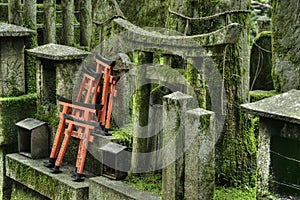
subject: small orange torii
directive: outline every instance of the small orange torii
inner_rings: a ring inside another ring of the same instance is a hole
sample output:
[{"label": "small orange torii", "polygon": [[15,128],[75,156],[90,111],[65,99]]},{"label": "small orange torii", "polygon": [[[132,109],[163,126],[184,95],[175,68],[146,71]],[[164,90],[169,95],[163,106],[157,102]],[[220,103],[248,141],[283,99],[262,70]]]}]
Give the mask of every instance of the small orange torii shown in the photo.
[{"label": "small orange torii", "polygon": [[[54,173],[61,173],[60,167],[70,139],[72,137],[79,138],[80,142],[78,150],[76,165],[76,170],[73,175],[75,181],[83,181],[84,179],[83,169],[87,151],[88,143],[93,141],[94,137],[91,135],[91,131],[105,135],[107,135],[110,124],[110,120],[112,111],[113,99],[116,95],[115,86],[120,76],[113,76],[112,71],[115,64],[115,61],[108,60],[104,58],[99,54],[97,54],[96,59],[97,66],[95,71],[84,68],[82,71],[82,79],[78,93],[75,101],[74,101],[58,96],[59,104],[63,108],[59,115],[60,120],[51,151],[49,161],[45,163],[45,166],[52,169]],[[65,136],[61,144],[61,142],[63,133]]]}]

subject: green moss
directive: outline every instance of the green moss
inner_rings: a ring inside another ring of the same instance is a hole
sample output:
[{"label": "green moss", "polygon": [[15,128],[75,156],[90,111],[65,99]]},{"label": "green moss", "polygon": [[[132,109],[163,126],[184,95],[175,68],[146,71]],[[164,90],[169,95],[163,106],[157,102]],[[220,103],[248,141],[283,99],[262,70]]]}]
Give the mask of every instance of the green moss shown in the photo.
[{"label": "green moss", "polygon": [[250,91],[249,93],[250,97],[250,101],[253,102],[261,100],[265,98],[271,97],[277,94],[278,94],[276,90],[273,90],[269,91]]},{"label": "green moss", "polygon": [[8,159],[7,164],[9,167],[9,169],[15,169],[16,171],[15,178],[21,182],[22,183],[41,194],[45,195],[46,196],[54,198],[54,197],[58,196],[57,192],[59,188],[59,199],[68,200],[72,195],[68,188],[64,188],[64,186],[60,184],[58,180],[44,174],[31,168],[31,167],[17,163]]},{"label": "green moss", "polygon": [[6,3],[0,3],[0,21],[7,22],[8,20],[8,4]]},{"label": "green moss", "polygon": [[30,94],[21,96],[17,97],[14,97],[0,98],[0,145],[3,144],[7,144],[16,143],[17,141],[17,133],[18,131],[16,125],[15,127],[15,123],[24,119],[24,118],[33,117],[36,112],[36,101],[37,97],[36,94]]},{"label": "green moss", "polygon": [[116,130],[112,130],[112,134],[116,139],[120,139],[120,144],[125,146],[129,148],[132,148],[133,140],[133,124],[130,124],[126,125],[120,129]]},{"label": "green moss", "polygon": [[162,175],[159,173],[147,173],[145,174],[130,174],[125,178],[124,182],[139,190],[143,191],[147,191],[151,193],[157,194],[161,196],[162,196]]},{"label": "green moss", "polygon": [[256,188],[243,189],[235,188],[216,187],[215,190],[214,199],[217,200],[255,200],[256,198]]}]

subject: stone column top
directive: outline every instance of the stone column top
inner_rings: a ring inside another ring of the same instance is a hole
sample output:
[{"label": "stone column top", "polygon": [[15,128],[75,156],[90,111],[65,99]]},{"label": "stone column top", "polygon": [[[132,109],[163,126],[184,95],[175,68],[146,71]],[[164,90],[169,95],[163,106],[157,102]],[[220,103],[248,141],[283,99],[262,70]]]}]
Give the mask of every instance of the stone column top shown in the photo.
[{"label": "stone column top", "polygon": [[35,31],[24,27],[11,24],[4,23],[0,23],[0,37],[22,37],[27,36],[31,33],[34,33]]},{"label": "stone column top", "polygon": [[91,54],[90,52],[84,51],[77,48],[64,45],[54,44],[55,43],[51,43],[49,44],[43,45],[33,49],[27,50],[27,52],[39,58],[43,58],[51,60],[61,60],[59,61],[65,60],[69,60],[82,59]]},{"label": "stone column top", "polygon": [[280,120],[292,123],[300,124],[300,90],[294,90],[294,89],[284,93],[255,102],[252,103],[242,104],[241,107],[251,114],[258,115],[258,116]]}]

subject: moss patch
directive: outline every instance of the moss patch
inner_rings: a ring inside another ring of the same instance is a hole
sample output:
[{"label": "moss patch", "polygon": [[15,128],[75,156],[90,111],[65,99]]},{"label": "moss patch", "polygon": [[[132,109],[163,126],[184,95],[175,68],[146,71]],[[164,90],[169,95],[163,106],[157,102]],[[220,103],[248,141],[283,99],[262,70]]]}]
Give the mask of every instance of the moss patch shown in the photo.
[{"label": "moss patch", "polygon": [[14,143],[18,142],[17,141],[17,134],[18,130],[16,126],[15,125],[17,122],[29,117],[33,117],[36,112],[36,102],[37,98],[36,94],[30,94],[21,96],[17,97],[14,97],[0,98],[0,145]]},{"label": "moss patch", "polygon": [[268,91],[251,91],[249,92],[250,98],[250,102],[253,102],[261,100],[265,98],[271,97],[277,94],[278,94],[276,90],[272,90]]},{"label": "moss patch", "polygon": [[148,173],[146,174],[129,174],[124,181],[126,183],[139,190],[145,191],[162,196],[162,175],[159,173],[156,174],[152,173]]}]

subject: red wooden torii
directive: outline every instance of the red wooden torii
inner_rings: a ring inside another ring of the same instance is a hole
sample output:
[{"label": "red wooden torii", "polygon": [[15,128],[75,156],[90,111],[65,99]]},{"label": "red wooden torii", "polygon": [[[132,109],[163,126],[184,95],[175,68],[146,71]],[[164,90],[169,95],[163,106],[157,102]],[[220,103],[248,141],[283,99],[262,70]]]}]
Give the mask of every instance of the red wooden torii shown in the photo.
[{"label": "red wooden torii", "polygon": [[[84,170],[84,164],[87,152],[88,143],[93,141],[94,137],[90,134],[93,130],[96,134],[108,135],[108,131],[110,126],[110,120],[112,111],[113,99],[116,94],[115,86],[119,78],[118,76],[113,76],[112,71],[115,64],[115,61],[108,60],[104,58],[98,53],[96,56],[96,71],[84,68],[81,74],[82,78],[76,100],[74,101],[58,96],[59,105],[63,108],[59,115],[60,120],[54,140],[50,155],[49,161],[45,165],[53,170],[54,173],[61,173],[60,167],[70,139],[72,137],[80,139],[76,163],[76,170],[73,175],[75,181],[83,181],[84,179],[83,168]],[[64,139],[62,140],[63,132],[64,134]]]}]

